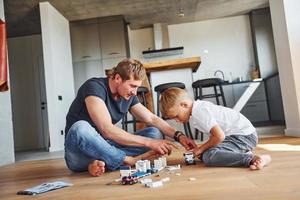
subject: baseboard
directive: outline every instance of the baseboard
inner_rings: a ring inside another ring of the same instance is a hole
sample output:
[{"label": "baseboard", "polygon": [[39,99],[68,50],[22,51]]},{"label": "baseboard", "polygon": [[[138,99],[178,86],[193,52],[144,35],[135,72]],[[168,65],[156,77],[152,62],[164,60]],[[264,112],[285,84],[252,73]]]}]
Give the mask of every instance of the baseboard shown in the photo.
[{"label": "baseboard", "polygon": [[296,129],[290,128],[289,129],[285,129],[285,135],[288,136],[296,137],[300,137],[300,129]]},{"label": "baseboard", "polygon": [[276,136],[283,136],[285,134],[284,129],[285,131],[285,126],[266,126],[262,127],[256,127],[256,131],[257,131],[259,137],[265,137],[269,136],[267,137]]}]

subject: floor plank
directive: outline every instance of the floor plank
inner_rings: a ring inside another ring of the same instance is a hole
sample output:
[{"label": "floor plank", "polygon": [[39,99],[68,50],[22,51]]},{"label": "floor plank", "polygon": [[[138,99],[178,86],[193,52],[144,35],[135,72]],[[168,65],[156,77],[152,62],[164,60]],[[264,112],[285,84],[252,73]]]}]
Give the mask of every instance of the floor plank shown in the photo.
[{"label": "floor plank", "polygon": [[[206,167],[201,163],[191,166],[185,166],[182,155],[183,151],[179,150],[175,152],[167,158],[169,165],[176,164],[182,164],[179,177],[174,173],[169,174],[165,172],[160,172],[158,177],[150,177],[158,180],[164,177],[170,177],[170,181],[165,183],[163,187],[154,189],[150,189],[138,184],[132,186],[112,185],[105,185],[119,177],[119,171],[106,173],[101,177],[96,178],[88,176],[88,173],[72,173],[67,169],[63,159],[33,161],[21,162],[8,166],[0,167],[0,199],[28,199],[33,197],[16,195],[16,192],[45,182],[56,181],[65,181],[75,184],[71,187],[62,189],[35,196],[34,199],[104,199],[108,200],[113,199],[129,199],[133,200],[138,199],[193,199],[230,200],[234,199],[253,200],[279,199],[300,200],[300,138],[284,137],[277,138],[265,138],[260,140],[260,144],[256,151],[258,153],[270,153],[273,159],[271,165],[260,171],[251,171],[246,168],[212,168]],[[196,181],[189,181],[189,177],[195,177]]]}]

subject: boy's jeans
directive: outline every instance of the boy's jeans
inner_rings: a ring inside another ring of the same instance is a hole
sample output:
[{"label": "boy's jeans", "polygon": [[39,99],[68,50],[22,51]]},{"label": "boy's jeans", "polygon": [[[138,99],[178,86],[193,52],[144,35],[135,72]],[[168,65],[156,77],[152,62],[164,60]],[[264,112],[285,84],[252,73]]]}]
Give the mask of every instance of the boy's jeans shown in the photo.
[{"label": "boy's jeans", "polygon": [[[66,163],[69,169],[73,171],[86,171],[89,164],[94,160],[100,160],[104,161],[106,165],[106,169],[110,170],[114,170],[118,169],[121,164],[122,166],[125,156],[134,156],[139,155],[150,150],[144,147],[138,147],[121,145],[109,140],[104,139],[88,122],[81,120],[74,123],[68,132],[65,141],[65,157]],[[148,127],[133,134],[148,137],[156,139],[161,139],[162,135],[158,128]]]},{"label": "boy's jeans", "polygon": [[257,134],[256,132],[250,135],[234,135],[226,136],[223,142],[215,147],[213,147],[205,151],[201,156],[202,161],[208,166],[217,166],[230,167],[249,166],[251,161],[254,156],[251,151],[256,147],[257,143]]}]

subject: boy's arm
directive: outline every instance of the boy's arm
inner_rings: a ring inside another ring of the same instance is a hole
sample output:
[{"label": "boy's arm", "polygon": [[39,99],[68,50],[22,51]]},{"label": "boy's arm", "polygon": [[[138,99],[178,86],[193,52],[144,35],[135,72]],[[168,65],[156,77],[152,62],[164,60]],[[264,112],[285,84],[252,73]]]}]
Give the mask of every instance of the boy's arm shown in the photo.
[{"label": "boy's arm", "polygon": [[198,157],[199,156],[206,150],[219,144],[225,139],[225,135],[223,131],[219,125],[215,125],[210,131],[211,135],[208,141],[205,142],[205,143],[198,147],[194,150],[194,154]]},{"label": "boy's arm", "polygon": [[[166,121],[154,114],[141,104],[140,103],[135,105],[131,107],[131,113],[139,120],[147,124],[155,127],[162,131],[163,133],[164,134],[174,139],[174,135],[176,131],[176,129],[168,124]],[[185,147],[186,150],[190,150],[196,148],[196,144],[193,140],[189,138],[184,135],[180,135],[179,140],[180,144]]]}]

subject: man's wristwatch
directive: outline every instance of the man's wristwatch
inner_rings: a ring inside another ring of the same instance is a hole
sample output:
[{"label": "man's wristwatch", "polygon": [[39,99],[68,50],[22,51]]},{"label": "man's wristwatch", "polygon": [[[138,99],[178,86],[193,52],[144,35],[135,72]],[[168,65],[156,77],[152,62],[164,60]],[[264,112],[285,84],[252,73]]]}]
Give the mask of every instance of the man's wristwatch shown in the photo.
[{"label": "man's wristwatch", "polygon": [[179,137],[183,135],[184,135],[184,133],[180,131],[177,130],[174,135],[174,140],[178,142],[179,142]]}]

